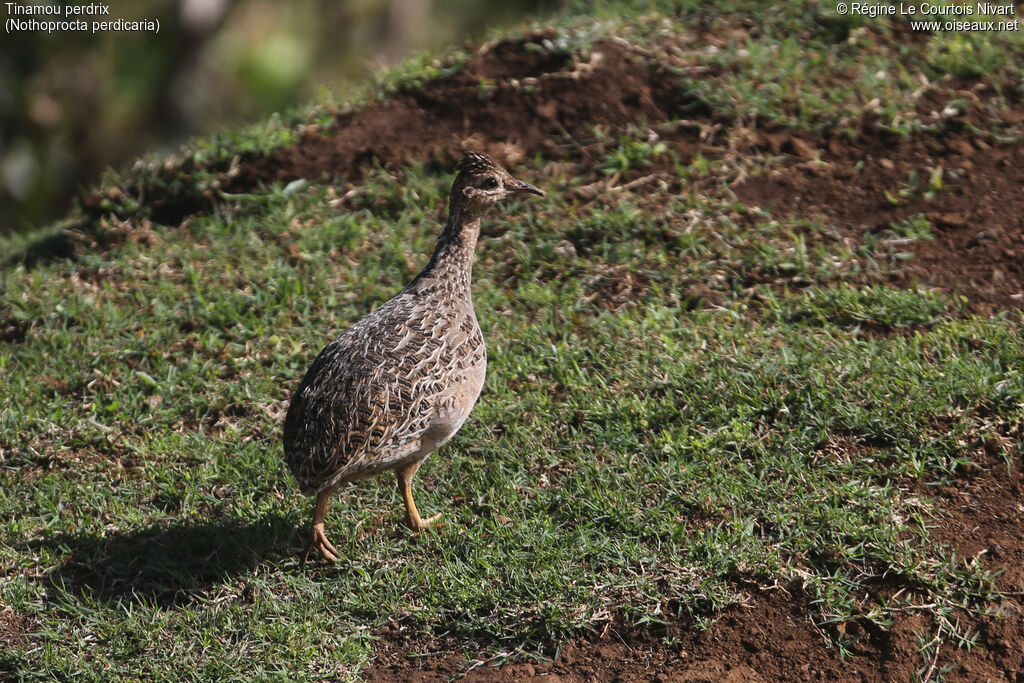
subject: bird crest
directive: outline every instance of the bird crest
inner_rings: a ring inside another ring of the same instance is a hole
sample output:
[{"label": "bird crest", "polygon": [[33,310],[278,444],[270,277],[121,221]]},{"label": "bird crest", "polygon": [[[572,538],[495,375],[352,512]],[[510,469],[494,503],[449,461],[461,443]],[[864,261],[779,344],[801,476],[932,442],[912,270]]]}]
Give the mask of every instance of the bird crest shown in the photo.
[{"label": "bird crest", "polygon": [[458,170],[470,174],[476,175],[501,170],[495,161],[488,155],[482,152],[474,151],[467,151],[458,165]]}]

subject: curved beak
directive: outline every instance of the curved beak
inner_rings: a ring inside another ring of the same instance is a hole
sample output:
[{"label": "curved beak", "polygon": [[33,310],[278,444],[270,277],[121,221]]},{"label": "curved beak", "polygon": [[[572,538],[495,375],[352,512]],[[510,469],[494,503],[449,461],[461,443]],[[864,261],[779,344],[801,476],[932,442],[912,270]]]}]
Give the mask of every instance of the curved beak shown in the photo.
[{"label": "curved beak", "polygon": [[523,193],[530,193],[541,197],[546,196],[544,192],[538,188],[530,184],[523,181],[517,180],[515,186],[511,188],[511,192],[516,194]]}]

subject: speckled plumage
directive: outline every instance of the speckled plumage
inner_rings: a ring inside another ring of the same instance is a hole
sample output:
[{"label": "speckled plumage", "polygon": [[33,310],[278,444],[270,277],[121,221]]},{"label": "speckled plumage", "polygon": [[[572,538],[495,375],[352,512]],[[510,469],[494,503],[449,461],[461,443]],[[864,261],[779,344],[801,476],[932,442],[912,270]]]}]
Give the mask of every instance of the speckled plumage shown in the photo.
[{"label": "speckled plumage", "polygon": [[481,392],[486,368],[486,350],[471,298],[471,271],[482,214],[504,198],[527,192],[543,194],[532,186],[514,179],[486,155],[473,152],[466,154],[450,193],[450,214],[430,261],[410,284],[325,347],[312,364],[291,401],[284,426],[284,458],[304,494],[318,496],[313,533],[302,559],[315,546],[327,560],[337,559],[337,552],[322,531],[329,493],[342,484],[386,471],[396,471],[407,509],[407,524],[419,531],[433,520],[421,520],[413,504],[409,482],[421,462],[460,429]]}]

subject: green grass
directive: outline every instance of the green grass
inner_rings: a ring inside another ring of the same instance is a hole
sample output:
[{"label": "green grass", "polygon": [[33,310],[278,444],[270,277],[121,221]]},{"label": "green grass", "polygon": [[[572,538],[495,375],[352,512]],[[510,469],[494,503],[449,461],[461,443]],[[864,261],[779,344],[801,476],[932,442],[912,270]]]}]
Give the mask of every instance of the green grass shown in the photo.
[{"label": "green grass", "polygon": [[[917,216],[853,244],[822,223],[778,216],[731,200],[728,163],[700,157],[686,164],[634,127],[610,137],[607,155],[587,176],[530,162],[522,175],[551,191],[491,219],[475,265],[475,300],[491,361],[481,401],[459,435],[426,463],[415,486],[421,512],[444,512],[445,526],[415,537],[400,527],[401,503],[391,480],[361,482],[335,498],[327,530],[344,557],[336,566],[298,566],[295,557],[312,513],[280,461],[283,405],[321,345],[395,292],[422,265],[439,230],[449,177],[413,167],[398,173],[371,172],[353,195],[329,184],[299,183],[220,198],[216,210],[176,230],[146,221],[146,209],[115,196],[108,208],[130,221],[140,239],[29,267],[12,262],[0,271],[0,330],[11,330],[0,344],[0,602],[30,620],[22,643],[0,652],[0,665],[26,679],[317,679],[358,675],[381,637],[410,646],[447,635],[463,646],[540,649],[614,621],[640,625],[689,615],[706,624],[721,607],[742,600],[749,583],[804,585],[817,624],[867,618],[885,627],[899,611],[923,604],[945,640],[969,641],[956,617],[984,609],[997,597],[991,573],[929,537],[941,513],[927,492],[968,468],[995,423],[1024,420],[1022,320],[1018,313],[982,319],[964,315],[960,301],[923,289],[896,290],[879,282],[906,258],[899,245],[932,238],[927,217]],[[801,42],[772,38],[797,15],[768,13],[759,44],[724,56],[722,112],[740,117],[752,101],[760,116],[807,127],[842,118],[861,94],[828,93],[817,70],[839,68],[827,59],[867,59],[838,44],[821,64],[778,57],[826,39],[821,24]],[[678,38],[658,17],[618,10],[584,32],[582,19],[562,18],[573,50],[614,29],[657,50]],[[677,193],[654,185],[604,201],[585,201],[572,191],[620,172],[642,173],[653,162],[667,164],[689,190]],[[231,160],[232,149],[257,150],[288,142],[290,125],[271,124],[268,133],[201,141],[181,159]],[[806,84],[802,114],[756,84],[768,65]],[[203,169],[171,176],[185,194],[199,192],[211,176]],[[417,85],[421,69],[415,65],[379,85],[385,93]],[[141,184],[166,182],[156,161],[133,170]],[[903,107],[898,89],[881,93],[895,112]],[[879,589],[881,578],[904,589],[897,598]],[[0,244],[5,255],[24,245],[19,236]],[[771,161],[747,159],[754,174]],[[865,94],[878,84],[852,79]]]},{"label": "green grass", "polygon": [[[391,481],[361,483],[337,497],[328,526],[344,557],[335,567],[298,567],[294,558],[311,511],[282,467],[279,436],[284,402],[321,345],[400,286],[431,248],[448,178],[413,169],[399,177],[375,174],[343,210],[329,207],[334,188],[314,184],[238,199],[181,230],[157,230],[151,245],[128,243],[111,254],[85,254],[79,262],[5,270],[0,311],[25,330],[25,341],[0,345],[5,407],[0,418],[3,601],[33,620],[27,646],[4,655],[27,678],[137,676],[141,660],[158,679],[186,669],[197,678],[226,678],[258,661],[265,677],[313,677],[359,670],[377,638],[455,637],[459,642],[533,648],[620,618],[638,624],[691,614],[704,618],[742,596],[742,576],[770,582],[802,581],[816,598],[812,608],[822,623],[868,616],[881,624],[915,599],[936,604],[935,614],[982,608],[993,595],[992,576],[929,540],[935,505],[909,484],[946,481],[968,462],[992,415],[1019,420],[1024,397],[1019,319],[963,319],[954,304],[930,293],[833,283],[835,276],[868,273],[842,264],[859,260],[812,227],[758,214],[742,229],[727,218],[730,200],[657,193],[579,209],[573,225],[556,194],[491,220],[501,234],[482,243],[476,271],[476,302],[492,361],[484,393],[470,421],[453,443],[431,457],[416,484],[421,510],[444,512],[445,526],[416,538],[399,528],[400,503]],[[678,290],[693,281],[715,281],[708,262],[716,262],[726,303],[714,309],[691,311]],[[818,287],[795,293],[756,282],[779,275],[781,257]],[[861,600],[872,580],[883,575],[909,587],[899,601]],[[673,212],[696,214],[709,229],[673,234]],[[628,300],[616,299],[624,272],[644,278]],[[796,258],[800,233],[806,251],[836,258]],[[865,336],[863,326],[913,333]],[[554,246],[575,240],[574,255],[556,255]]]}]

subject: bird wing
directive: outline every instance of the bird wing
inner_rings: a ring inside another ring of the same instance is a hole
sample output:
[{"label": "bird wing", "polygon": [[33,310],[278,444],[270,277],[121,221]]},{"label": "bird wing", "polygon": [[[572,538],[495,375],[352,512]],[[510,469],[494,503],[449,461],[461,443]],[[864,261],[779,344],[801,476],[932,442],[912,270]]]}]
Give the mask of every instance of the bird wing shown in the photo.
[{"label": "bird wing", "polygon": [[324,348],[312,364],[290,403],[284,430],[285,460],[305,493],[314,493],[327,484],[345,478],[354,478],[362,471],[379,471],[417,451],[439,408],[438,399],[446,387],[445,372],[453,362],[453,349],[447,335],[442,333],[445,323],[441,315],[417,309],[414,302],[400,295],[358,322]]}]

